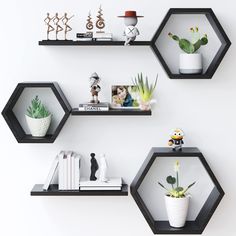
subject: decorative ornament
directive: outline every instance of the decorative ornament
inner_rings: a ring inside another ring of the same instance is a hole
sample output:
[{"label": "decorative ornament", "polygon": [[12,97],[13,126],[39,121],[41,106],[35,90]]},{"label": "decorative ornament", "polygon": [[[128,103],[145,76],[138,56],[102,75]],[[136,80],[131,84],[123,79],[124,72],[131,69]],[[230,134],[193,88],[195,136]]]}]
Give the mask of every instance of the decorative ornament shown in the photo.
[{"label": "decorative ornament", "polygon": [[87,30],[89,30],[89,31],[93,29],[93,23],[91,19],[92,19],[91,14],[91,12],[89,12],[86,26]]},{"label": "decorative ornament", "polygon": [[101,5],[100,6],[98,12],[97,18],[98,18],[96,22],[96,27],[101,31],[99,31],[97,31],[102,33],[104,32],[100,30],[102,30],[105,26],[105,22],[103,21],[105,21],[102,16],[103,16]]}]

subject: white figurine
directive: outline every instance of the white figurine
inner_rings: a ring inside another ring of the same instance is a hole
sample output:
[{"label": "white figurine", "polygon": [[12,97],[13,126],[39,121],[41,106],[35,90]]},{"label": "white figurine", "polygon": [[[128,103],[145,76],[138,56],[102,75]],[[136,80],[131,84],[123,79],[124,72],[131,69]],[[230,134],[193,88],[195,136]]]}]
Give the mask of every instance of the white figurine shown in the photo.
[{"label": "white figurine", "polygon": [[125,30],[124,31],[124,36],[126,36],[126,40],[124,45],[130,45],[130,42],[135,40],[137,38],[135,37],[139,35],[139,30],[135,27],[138,21],[138,17],[144,17],[142,16],[138,16],[136,15],[136,11],[125,11],[125,15],[123,16],[118,16],[124,18],[124,22],[126,26]]},{"label": "white figurine", "polygon": [[102,154],[100,158],[100,164],[99,166],[100,170],[99,181],[103,182],[107,182],[108,180],[107,175],[106,177],[107,173],[107,164],[105,156],[105,154]]}]

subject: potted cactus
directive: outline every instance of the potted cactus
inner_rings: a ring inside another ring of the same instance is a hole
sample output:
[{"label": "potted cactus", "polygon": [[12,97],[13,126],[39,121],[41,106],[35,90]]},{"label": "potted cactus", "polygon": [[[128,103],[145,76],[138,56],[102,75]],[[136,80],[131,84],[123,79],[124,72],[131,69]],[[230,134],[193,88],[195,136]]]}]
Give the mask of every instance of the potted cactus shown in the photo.
[{"label": "potted cactus", "polygon": [[146,81],[144,81],[142,72],[135,77],[135,78],[133,82],[137,89],[138,95],[138,100],[139,106],[141,110],[150,110],[151,108],[151,104],[156,102],[155,101],[153,98],[153,94],[156,87],[158,75],[157,76],[155,81],[154,84],[149,84],[148,78],[147,75],[145,80]]},{"label": "potted cactus", "polygon": [[37,95],[33,100],[32,98],[31,105],[27,110],[27,114],[25,115],[27,123],[28,126],[33,137],[44,137],[46,134],[49,128],[51,121],[52,116],[51,114],[42,103],[39,99]]},{"label": "potted cactus", "polygon": [[208,43],[208,39],[206,34],[204,34],[201,38],[198,27],[193,28],[193,26],[190,30],[192,37],[191,41],[187,40],[188,39],[181,38],[176,35],[172,34],[171,32],[167,35],[171,38],[179,43],[179,47],[185,52],[180,54],[179,65],[179,72],[182,74],[201,74],[203,69],[202,64],[202,57],[201,53],[197,53],[200,47],[205,45]]},{"label": "potted cactus", "polygon": [[196,183],[194,182],[191,184],[186,188],[181,187],[179,183],[179,170],[180,166],[179,161],[176,161],[174,166],[175,176],[176,177],[169,175],[166,179],[167,183],[171,185],[171,188],[169,189],[159,182],[158,183],[161,187],[165,189],[167,192],[165,196],[165,203],[168,217],[169,223],[171,227],[179,228],[184,227],[186,220],[188,211],[190,195],[186,192]]}]

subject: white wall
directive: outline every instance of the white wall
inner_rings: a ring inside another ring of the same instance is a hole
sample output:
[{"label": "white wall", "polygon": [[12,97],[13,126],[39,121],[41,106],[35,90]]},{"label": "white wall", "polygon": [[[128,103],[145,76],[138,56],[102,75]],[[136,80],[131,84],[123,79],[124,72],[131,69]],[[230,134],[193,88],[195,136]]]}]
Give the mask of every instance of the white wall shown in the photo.
[{"label": "white wall", "polygon": [[158,88],[155,95],[157,101],[151,117],[70,117],[54,144],[18,144],[2,117],[0,118],[1,142],[0,184],[1,188],[0,214],[1,220],[0,235],[44,236],[55,235],[61,236],[94,235],[98,236],[119,235],[152,236],[151,230],[131,197],[30,197],[30,190],[35,183],[42,183],[56,154],[62,149],[72,149],[78,151],[86,157],[84,164],[88,169],[89,152],[106,152],[111,174],[122,176],[129,185],[152,146],[166,146],[170,129],[180,126],[186,133],[185,146],[195,146],[200,148],[226,193],[203,234],[208,236],[235,235],[235,216],[236,206],[235,202],[236,194],[235,186],[236,172],[235,145],[236,89],[235,70],[236,50],[234,44],[231,47],[212,80],[170,80],[165,73],[150,49],[143,47],[124,48],[120,47],[39,47],[36,42],[45,37],[45,26],[43,22],[46,12],[69,12],[77,15],[72,21],[73,33],[84,30],[84,22],[90,8],[94,16],[98,7],[102,3],[108,31],[112,31],[118,39],[123,29],[122,19],[115,18],[126,9],[135,9],[146,17],[139,20],[140,40],[149,40],[170,7],[212,7],[231,40],[234,43],[236,36],[234,23],[236,19],[234,1],[230,0],[226,2],[210,0],[206,1],[200,0],[196,2],[184,0],[180,1],[173,0],[161,1],[122,0],[116,1],[100,0],[75,1],[69,0],[34,1],[24,0],[0,1],[0,19],[1,31],[0,44],[1,66],[0,108],[3,108],[18,82],[27,81],[58,81],[66,96],[73,107],[89,98],[88,78],[95,70],[102,78],[102,88],[101,99],[109,100],[110,85],[114,84],[129,83],[132,76],[141,71],[154,79],[155,75],[159,74]]}]

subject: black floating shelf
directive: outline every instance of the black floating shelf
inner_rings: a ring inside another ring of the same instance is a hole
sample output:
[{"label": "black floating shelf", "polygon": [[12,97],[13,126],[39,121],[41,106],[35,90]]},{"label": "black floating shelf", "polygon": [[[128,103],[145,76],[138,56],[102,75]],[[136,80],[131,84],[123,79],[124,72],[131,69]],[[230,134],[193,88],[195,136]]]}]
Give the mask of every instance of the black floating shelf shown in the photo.
[{"label": "black floating shelf", "polygon": [[[152,148],[137,174],[134,179],[130,187],[131,194],[154,234],[201,234],[204,230],[224,195],[224,192],[205,159],[203,155],[198,148],[182,148],[182,151],[173,151],[172,148]],[[194,221],[187,221],[185,227],[179,229],[171,227],[170,226],[168,221],[157,221],[154,219],[145,202],[142,198],[138,191],[139,188],[150,169],[155,160],[160,157],[166,157],[164,158],[173,157],[182,157],[186,158],[193,157],[197,157],[204,168],[208,174],[209,178],[213,182],[214,186],[206,201]]]},{"label": "black floating shelf", "polygon": [[[57,82],[27,82],[23,83],[19,83],[13,92],[2,112],[2,114],[8,125],[15,137],[18,143],[53,143],[59,134],[65,123],[70,115],[71,111],[71,107],[62,91]],[[25,132],[13,111],[14,106],[15,106],[25,88],[50,88],[64,111],[64,115],[57,126],[53,134],[49,134],[44,137],[37,138],[25,133]]]},{"label": "black floating shelf", "polygon": [[[221,62],[229,48],[231,43],[223,28],[218,20],[216,16],[211,8],[170,8],[159,27],[156,32],[151,42],[151,46],[156,56],[157,56],[166,72],[171,79],[211,79]],[[169,67],[168,62],[164,58],[160,51],[156,45],[162,32],[166,26],[172,15],[184,15],[186,14],[198,14],[205,15],[211,26],[212,27],[221,43],[220,47],[205,73],[197,75],[189,74],[191,75],[181,74],[173,74]]]},{"label": "black floating shelf", "polygon": [[[124,46],[124,41],[83,41],[65,40],[41,40],[43,41],[39,41],[39,45],[42,46]],[[131,45],[136,46],[150,46],[152,42],[148,41],[135,41],[131,43]]]},{"label": "black floating shelf", "polygon": [[119,190],[101,190],[87,191],[65,190],[67,191],[62,190],[58,190],[58,185],[55,184],[51,185],[50,186],[48,190],[43,190],[43,184],[36,184],[31,191],[31,196],[128,196],[128,185],[126,184],[122,184],[122,188],[119,192]]},{"label": "black floating shelf", "polygon": [[71,114],[73,116],[151,116],[152,113],[151,110],[147,111],[137,110],[117,110],[99,111],[80,111],[76,108],[73,108]]}]

